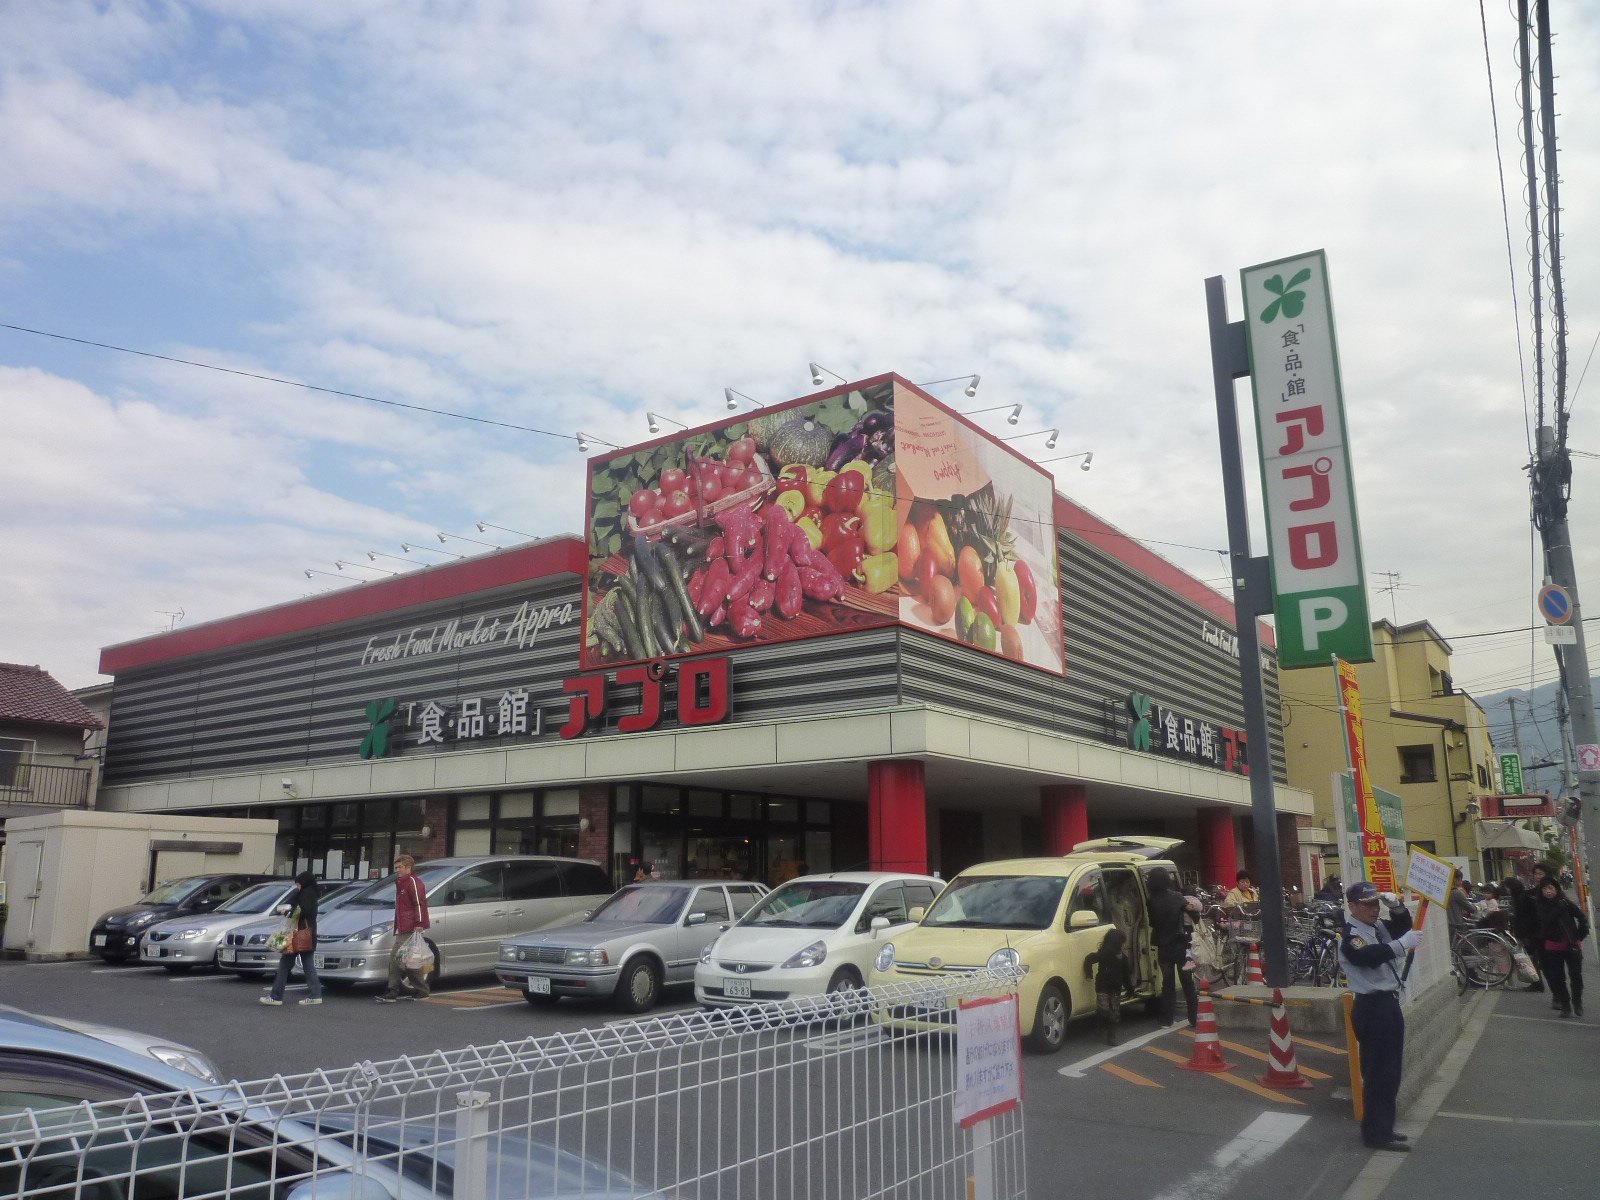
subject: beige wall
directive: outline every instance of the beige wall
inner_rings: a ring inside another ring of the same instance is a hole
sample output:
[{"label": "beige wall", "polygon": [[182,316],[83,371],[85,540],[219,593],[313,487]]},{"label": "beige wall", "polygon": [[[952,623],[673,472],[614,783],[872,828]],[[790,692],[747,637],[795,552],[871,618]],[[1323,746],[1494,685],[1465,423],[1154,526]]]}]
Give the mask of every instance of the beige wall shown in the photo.
[{"label": "beige wall", "polygon": [[9,819],[7,823],[7,850],[3,869],[10,909],[3,941],[4,952],[42,958],[86,955],[89,929],[102,912],[136,902],[145,891],[153,841],[239,841],[243,849],[237,854],[162,852],[160,865],[162,878],[218,871],[271,872],[277,827],[275,821],[132,814],[76,810]]},{"label": "beige wall", "polygon": [[[1465,693],[1442,694],[1443,678],[1451,669],[1448,647],[1426,621],[1398,628],[1386,621],[1374,623],[1374,663],[1357,665],[1370,779],[1374,785],[1402,797],[1408,842],[1433,842],[1436,854],[1477,859],[1475,821],[1464,820],[1471,798],[1496,792],[1493,750],[1481,708]],[[1328,830],[1335,828],[1331,778],[1347,769],[1344,733],[1332,667],[1281,672],[1289,782],[1314,794],[1316,823]],[[1430,746],[1434,762],[1434,781],[1402,783],[1401,746]],[[1462,728],[1455,730],[1419,717],[1446,719]]]}]

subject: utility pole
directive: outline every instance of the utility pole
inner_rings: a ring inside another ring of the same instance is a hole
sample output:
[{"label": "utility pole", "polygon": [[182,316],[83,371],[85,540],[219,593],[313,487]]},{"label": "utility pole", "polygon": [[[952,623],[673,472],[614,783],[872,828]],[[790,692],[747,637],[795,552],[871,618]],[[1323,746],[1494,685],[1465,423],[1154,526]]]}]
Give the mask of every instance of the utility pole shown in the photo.
[{"label": "utility pole", "polygon": [[[1553,72],[1548,0],[1535,0],[1536,28],[1529,20],[1529,0],[1518,0],[1519,49],[1530,238],[1535,362],[1538,414],[1535,453],[1531,476],[1533,522],[1542,536],[1548,580],[1565,589],[1570,601],[1569,627],[1574,631],[1574,642],[1554,646],[1577,751],[1577,781],[1580,800],[1582,857],[1585,865],[1594,861],[1590,850],[1600,842],[1600,726],[1597,722],[1568,519],[1571,461],[1567,446],[1566,323],[1561,268],[1559,176],[1557,171]],[[1554,365],[1551,404],[1546,406],[1542,312],[1546,266],[1548,270]],[[1537,32],[1539,120],[1533,121],[1533,59],[1528,39]],[[1542,152],[1542,170],[1536,170],[1535,141]],[[1540,248],[1541,230],[1544,236],[1544,253]]]},{"label": "utility pole", "polygon": [[1525,761],[1523,754],[1523,748],[1520,735],[1520,729],[1517,717],[1517,700],[1514,696],[1507,701],[1512,727],[1512,750],[1519,756],[1519,760]]}]

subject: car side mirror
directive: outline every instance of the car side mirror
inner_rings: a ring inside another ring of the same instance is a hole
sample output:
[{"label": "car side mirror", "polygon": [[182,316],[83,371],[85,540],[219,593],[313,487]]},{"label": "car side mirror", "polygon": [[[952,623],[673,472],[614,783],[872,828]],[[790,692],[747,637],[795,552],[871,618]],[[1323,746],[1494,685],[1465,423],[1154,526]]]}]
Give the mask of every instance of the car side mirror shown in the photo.
[{"label": "car side mirror", "polygon": [[274,911],[279,915],[286,916],[290,914],[292,910],[291,906],[288,904],[281,904]]},{"label": "car side mirror", "polygon": [[925,915],[927,910],[924,906],[915,906],[910,908],[907,915],[907,919],[912,922],[920,922]]},{"label": "car side mirror", "polygon": [[1092,910],[1085,909],[1076,911],[1069,917],[1068,926],[1069,930],[1077,930],[1094,928],[1102,924],[1100,916]]},{"label": "car side mirror", "polygon": [[697,926],[706,923],[708,918],[706,912],[691,912],[687,917],[685,923],[688,926]]},{"label": "car side mirror", "polygon": [[888,929],[892,923],[888,917],[882,915],[873,917],[870,923],[870,928],[874,939],[881,932]]}]

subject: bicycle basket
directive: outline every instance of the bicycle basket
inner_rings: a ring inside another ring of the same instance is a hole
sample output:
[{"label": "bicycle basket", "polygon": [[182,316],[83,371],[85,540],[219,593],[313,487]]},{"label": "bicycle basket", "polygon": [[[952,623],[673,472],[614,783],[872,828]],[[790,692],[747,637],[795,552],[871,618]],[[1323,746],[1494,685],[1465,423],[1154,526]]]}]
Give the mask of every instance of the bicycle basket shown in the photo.
[{"label": "bicycle basket", "polygon": [[1260,917],[1256,916],[1242,916],[1230,918],[1228,922],[1229,935],[1234,940],[1242,942],[1259,942],[1262,936],[1262,923]]}]

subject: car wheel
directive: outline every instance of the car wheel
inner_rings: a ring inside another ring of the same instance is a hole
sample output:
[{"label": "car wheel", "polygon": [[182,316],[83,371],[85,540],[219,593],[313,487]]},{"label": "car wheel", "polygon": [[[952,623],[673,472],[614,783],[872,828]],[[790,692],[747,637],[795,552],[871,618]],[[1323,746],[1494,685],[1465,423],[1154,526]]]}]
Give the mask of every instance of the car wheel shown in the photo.
[{"label": "car wheel", "polygon": [[1032,1031],[1027,1040],[1028,1048],[1035,1053],[1052,1054],[1060,1050],[1065,1041],[1067,1023],[1070,1016],[1070,1001],[1065,988],[1057,982],[1053,981],[1046,984],[1040,994]]},{"label": "car wheel", "polygon": [[829,994],[852,992],[862,987],[862,981],[858,973],[852,967],[842,967],[832,976],[826,988]]},{"label": "car wheel", "polygon": [[183,963],[171,963],[167,964],[161,964],[164,970],[173,974],[187,974],[192,968],[193,964]]},{"label": "car wheel", "polygon": [[659,998],[661,987],[660,975],[654,963],[646,958],[641,957],[636,959],[624,969],[618,982],[616,998],[619,1007],[630,1012],[643,1012],[653,1007]]}]

